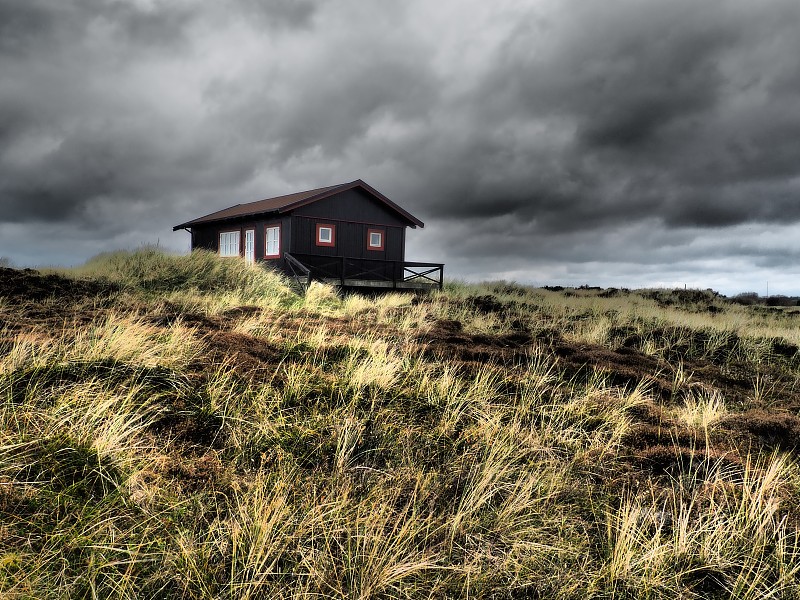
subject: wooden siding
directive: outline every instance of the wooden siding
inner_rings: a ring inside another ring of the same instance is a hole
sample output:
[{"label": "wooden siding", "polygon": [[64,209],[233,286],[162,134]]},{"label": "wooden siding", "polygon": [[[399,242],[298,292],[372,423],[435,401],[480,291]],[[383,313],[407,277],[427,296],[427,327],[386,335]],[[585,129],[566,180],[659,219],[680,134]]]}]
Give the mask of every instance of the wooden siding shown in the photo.
[{"label": "wooden siding", "polygon": [[[399,261],[404,258],[403,239],[403,226],[380,226],[336,220],[328,218],[313,218],[293,216],[291,220],[292,238],[288,251],[294,254],[313,254],[321,256],[331,256]],[[317,246],[316,241],[316,224],[323,223],[334,225],[336,229],[334,246]],[[371,250],[367,249],[367,230],[379,227],[385,231],[385,239],[384,250],[380,251]]]},{"label": "wooden siding", "polygon": [[[386,256],[387,260],[397,260],[401,261],[405,260],[405,227],[391,227],[386,229],[386,240],[385,244],[386,248]],[[372,254],[370,251],[368,254]]]},{"label": "wooden siding", "polygon": [[395,226],[403,227],[408,224],[399,215],[361,189],[357,188],[345,191],[298,208],[293,211],[291,215],[350,222],[367,223],[376,225]]},{"label": "wooden siding", "polygon": [[280,250],[282,255],[288,249],[291,242],[291,218],[287,216],[278,216],[271,218],[223,223],[216,223],[208,226],[192,228],[192,249],[205,249],[215,252],[219,252],[219,233],[223,231],[233,231],[237,230],[241,231],[240,244],[240,255],[244,253],[244,231],[248,229],[255,229],[255,261],[272,265],[278,269],[285,269],[284,259],[268,259],[264,257],[266,248],[265,229],[266,225],[280,224],[281,230]]},{"label": "wooden siding", "polygon": [[196,228],[192,228],[192,249],[205,249],[214,252],[218,252],[219,236],[220,227],[215,226],[210,227]]}]

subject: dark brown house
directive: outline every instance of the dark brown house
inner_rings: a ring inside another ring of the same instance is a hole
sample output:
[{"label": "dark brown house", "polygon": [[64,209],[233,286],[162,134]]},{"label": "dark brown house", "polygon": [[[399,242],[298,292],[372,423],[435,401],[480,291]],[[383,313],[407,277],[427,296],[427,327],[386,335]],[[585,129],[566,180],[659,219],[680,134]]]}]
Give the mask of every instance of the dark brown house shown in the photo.
[{"label": "dark brown house", "polygon": [[401,289],[441,288],[443,281],[443,264],[405,261],[405,236],[407,227],[424,227],[422,222],[363,181],[357,181],[236,205],[175,226],[173,230],[185,229],[191,233],[191,249],[204,248],[218,253],[224,257],[242,257],[250,263],[265,263],[285,272],[306,287],[313,279],[348,287],[375,287]]}]

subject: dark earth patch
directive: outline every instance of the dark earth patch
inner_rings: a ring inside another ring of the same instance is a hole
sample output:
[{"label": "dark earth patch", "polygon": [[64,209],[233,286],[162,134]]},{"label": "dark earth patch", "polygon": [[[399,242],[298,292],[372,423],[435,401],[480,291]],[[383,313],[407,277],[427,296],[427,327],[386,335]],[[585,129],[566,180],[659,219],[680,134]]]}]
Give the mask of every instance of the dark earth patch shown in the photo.
[{"label": "dark earth patch", "polygon": [[94,296],[105,296],[120,291],[118,287],[109,283],[105,283],[94,280],[76,280],[53,274],[44,275],[32,269],[24,269],[20,270],[0,267],[0,297],[5,297],[17,301],[30,301],[39,302],[46,299],[56,299],[63,303],[70,302]]},{"label": "dark earth patch", "polygon": [[748,434],[754,438],[757,443],[769,449],[793,451],[800,449],[800,418],[791,413],[780,411],[769,411],[761,409],[753,409],[738,414],[734,414],[726,418],[721,422],[722,426],[734,432]]}]

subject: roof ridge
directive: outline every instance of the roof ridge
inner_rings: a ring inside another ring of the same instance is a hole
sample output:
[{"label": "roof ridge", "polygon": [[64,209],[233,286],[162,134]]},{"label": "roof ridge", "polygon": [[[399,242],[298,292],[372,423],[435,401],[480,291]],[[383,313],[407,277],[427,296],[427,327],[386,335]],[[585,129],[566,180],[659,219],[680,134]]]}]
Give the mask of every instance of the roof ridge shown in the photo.
[{"label": "roof ridge", "polygon": [[353,181],[315,188],[299,192],[289,193],[244,203],[240,203],[202,216],[173,227],[173,230],[182,229],[195,224],[237,217],[249,216],[261,213],[272,212],[277,212],[281,213],[318,200],[324,198],[340,189],[344,191],[359,186],[413,223],[423,227],[423,223],[411,215],[361,179],[359,178]]}]

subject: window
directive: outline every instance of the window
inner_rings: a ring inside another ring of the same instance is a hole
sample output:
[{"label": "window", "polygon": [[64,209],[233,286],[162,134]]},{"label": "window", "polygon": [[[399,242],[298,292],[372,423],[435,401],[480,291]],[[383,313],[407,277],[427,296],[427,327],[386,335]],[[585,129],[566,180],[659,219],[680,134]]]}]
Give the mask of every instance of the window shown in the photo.
[{"label": "window", "polygon": [[265,258],[280,258],[280,235],[281,229],[280,225],[270,225],[265,227]]},{"label": "window", "polygon": [[383,251],[385,247],[384,242],[384,231],[375,229],[368,229],[367,238],[367,248],[370,250],[379,251]]},{"label": "window", "polygon": [[219,252],[220,256],[225,257],[240,256],[239,246],[240,247],[240,231],[234,231],[232,232],[221,232],[219,235]]},{"label": "window", "polygon": [[316,224],[316,246],[335,246],[335,225],[327,224]]}]

